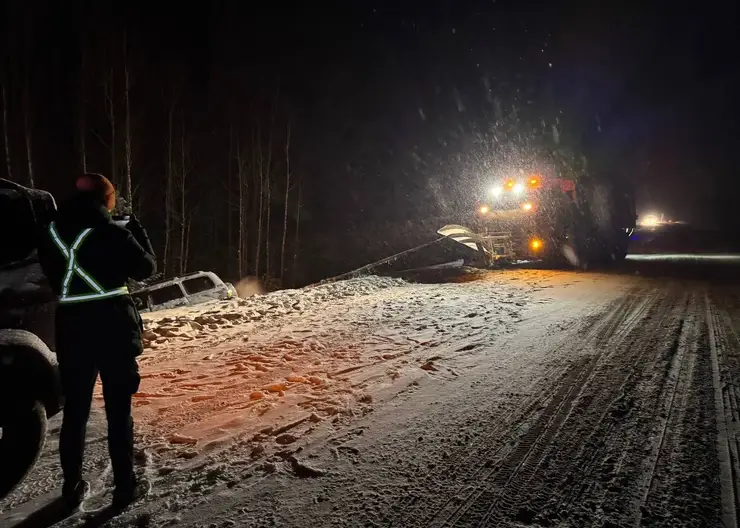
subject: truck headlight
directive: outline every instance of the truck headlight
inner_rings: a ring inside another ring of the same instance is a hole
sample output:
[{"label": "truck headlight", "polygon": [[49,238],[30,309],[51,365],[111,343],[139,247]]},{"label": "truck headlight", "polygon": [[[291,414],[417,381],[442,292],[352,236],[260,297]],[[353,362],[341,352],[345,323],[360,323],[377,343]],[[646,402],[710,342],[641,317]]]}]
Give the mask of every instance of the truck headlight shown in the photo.
[{"label": "truck headlight", "polygon": [[524,185],[520,184],[522,183],[518,183],[513,186],[512,191],[517,194],[521,194],[525,189]]}]

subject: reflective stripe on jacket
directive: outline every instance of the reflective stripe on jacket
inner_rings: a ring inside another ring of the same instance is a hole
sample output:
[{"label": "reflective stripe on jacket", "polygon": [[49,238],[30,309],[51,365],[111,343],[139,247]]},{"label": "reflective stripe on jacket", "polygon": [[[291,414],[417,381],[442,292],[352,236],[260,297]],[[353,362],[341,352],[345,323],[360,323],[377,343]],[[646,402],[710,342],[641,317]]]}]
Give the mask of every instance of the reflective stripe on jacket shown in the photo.
[{"label": "reflective stripe on jacket", "polygon": [[[71,246],[67,246],[58,234],[54,222],[49,225],[49,231],[52,239],[63,255],[66,261],[66,272],[63,278],[59,303],[71,303],[92,301],[125,295],[128,295],[129,291],[125,284],[121,287],[108,290],[104,290],[97,281],[84,270],[77,262],[77,253],[81,245],[92,230],[92,228],[84,229],[76,238]],[[70,294],[70,285],[75,274],[79,277],[94,291],[87,293],[78,293]]]}]

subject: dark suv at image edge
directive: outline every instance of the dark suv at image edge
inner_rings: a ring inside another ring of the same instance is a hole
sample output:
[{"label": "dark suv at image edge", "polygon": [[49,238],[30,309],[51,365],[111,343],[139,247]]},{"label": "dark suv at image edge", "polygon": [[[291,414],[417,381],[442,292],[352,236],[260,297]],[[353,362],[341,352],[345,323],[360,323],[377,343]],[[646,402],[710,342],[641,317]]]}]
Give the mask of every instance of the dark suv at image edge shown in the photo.
[{"label": "dark suv at image edge", "polygon": [[52,195],[44,191],[30,189],[0,178],[0,499],[9,494],[25,477],[35,464],[45,442],[47,419],[60,412],[63,404],[53,343],[55,298],[48,285],[38,262],[35,244],[37,234],[48,226],[56,209]]}]

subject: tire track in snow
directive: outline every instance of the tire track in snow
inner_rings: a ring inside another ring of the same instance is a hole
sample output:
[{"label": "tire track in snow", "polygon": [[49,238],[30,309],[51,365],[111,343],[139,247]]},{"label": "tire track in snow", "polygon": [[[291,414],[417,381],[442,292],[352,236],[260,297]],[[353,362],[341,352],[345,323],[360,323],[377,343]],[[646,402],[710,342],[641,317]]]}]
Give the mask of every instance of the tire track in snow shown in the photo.
[{"label": "tire track in snow", "polygon": [[[697,467],[702,467],[702,461],[697,459],[696,450],[711,457],[711,425],[714,420],[712,411],[702,414],[712,408],[712,388],[708,383],[707,373],[711,377],[710,359],[708,347],[709,339],[707,320],[705,316],[703,295],[694,292],[671,362],[668,366],[667,385],[657,406],[656,421],[659,427],[658,441],[653,452],[647,461],[649,466],[639,486],[641,495],[637,515],[633,522],[640,525],[660,525],[670,521],[667,516],[671,514],[670,504],[678,496],[686,492],[686,483],[695,478]],[[691,517],[681,519],[683,525],[716,524],[703,515],[712,513],[712,505],[697,495]],[[709,450],[696,441],[703,436],[708,442]],[[711,493],[710,486],[699,486],[707,490]]]},{"label": "tire track in snow", "polygon": [[738,466],[737,422],[738,410],[735,395],[737,388],[732,372],[728,367],[727,355],[730,351],[727,336],[709,296],[705,295],[707,325],[709,329],[709,340],[711,357],[717,432],[717,449],[719,458],[722,505],[722,519],[725,527],[737,527],[738,489],[737,483],[740,473]]},{"label": "tire track in snow", "polygon": [[[498,417],[487,435],[482,436],[476,444],[463,446],[445,465],[443,471],[438,473],[464,476],[461,483],[458,478],[455,487],[459,493],[448,499],[450,492],[444,490],[450,486],[436,480],[433,473],[428,474],[423,487],[428,497],[441,497],[442,504],[430,505],[428,500],[418,504],[415,498],[407,499],[394,505],[402,514],[397,526],[442,526],[459,518],[478,498],[483,497],[481,504],[486,501],[487,482],[500,468],[501,463],[511,459],[514,454],[522,455],[530,448],[538,435],[536,427],[524,432],[520,444],[501,442],[501,437],[511,430],[521,426],[541,408],[546,408],[539,416],[546,417],[554,412],[572,390],[576,381],[582,377],[589,362],[589,358],[582,358],[568,368],[561,370],[555,383],[550,390],[541,391],[522,402],[519,408],[502,417]],[[566,332],[561,341],[551,346],[549,354],[561,354],[569,349],[574,353],[584,352],[589,353],[591,347],[597,346],[610,336],[618,338],[638,321],[648,304],[641,297],[642,288],[638,287],[596,314],[586,318],[583,325]],[[547,372],[543,378],[553,378],[552,372]],[[427,493],[432,489],[438,489],[437,493]],[[463,491],[463,498],[457,497]],[[431,508],[431,515],[427,514]]]},{"label": "tire track in snow", "polygon": [[[631,325],[622,335],[599,360],[599,364],[593,376],[579,396],[567,427],[561,429],[543,457],[538,471],[539,481],[547,481],[546,485],[529,489],[526,507],[520,508],[522,516],[558,518],[572,507],[573,503],[580,499],[587,482],[592,482],[613,430],[621,422],[620,418],[629,414],[633,406],[633,397],[647,364],[654,364],[656,360],[650,357],[654,342],[640,343],[643,333],[653,334],[665,328],[665,321],[671,313],[671,303],[660,299],[653,293],[642,314],[641,322],[645,321],[645,327],[638,328],[636,324]],[[681,325],[676,323],[674,334],[679,335]],[[553,485],[553,472],[559,481]],[[558,468],[558,464],[565,465],[565,469]]]},{"label": "tire track in snow", "polygon": [[708,347],[705,356],[701,356],[702,345],[708,338],[699,295],[676,283],[663,287],[643,325],[634,329],[609,357],[605,357],[593,380],[580,396],[569,419],[556,437],[519,499],[518,509],[496,511],[490,520],[505,525],[517,521],[527,524],[552,525],[629,525],[714,526],[715,510],[711,473],[713,449],[706,444],[712,433],[706,423],[711,401],[707,399]]},{"label": "tire track in snow", "polygon": [[[467,526],[497,525],[506,522],[517,513],[517,505],[529,494],[528,486],[551,447],[552,441],[560,434],[563,427],[568,422],[580,396],[585,392],[587,387],[595,384],[598,373],[597,369],[604,360],[608,359],[619,345],[644,317],[649,307],[653,306],[656,294],[652,292],[639,302],[633,302],[628,309],[610,322],[593,343],[585,342],[582,347],[592,346],[597,350],[592,357],[585,359],[581,371],[571,384],[562,387],[559,402],[548,407],[511,456],[504,461],[494,477],[477,500],[468,504],[468,508],[464,515],[455,517],[446,526],[456,524]],[[629,295],[642,297],[645,292]]]}]

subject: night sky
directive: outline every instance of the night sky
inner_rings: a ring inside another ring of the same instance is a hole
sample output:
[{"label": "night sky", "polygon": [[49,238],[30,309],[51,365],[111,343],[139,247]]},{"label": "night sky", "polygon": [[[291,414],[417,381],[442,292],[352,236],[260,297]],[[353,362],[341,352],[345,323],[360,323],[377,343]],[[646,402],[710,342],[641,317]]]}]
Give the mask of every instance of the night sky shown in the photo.
[{"label": "night sky", "polygon": [[[134,168],[143,190],[154,196],[161,167],[168,99],[175,93],[184,111],[194,153],[193,162],[204,190],[222,171],[214,160],[226,150],[228,128],[277,114],[280,125],[292,124],[292,168],[305,179],[305,217],[309,229],[351,237],[356,229],[368,234],[378,222],[426,218],[438,214],[442,202],[456,193],[475,199],[475,186],[486,180],[475,138],[494,118],[494,97],[517,108],[525,120],[561,120],[563,131],[597,168],[635,181],[639,195],[638,213],[654,210],[699,224],[740,226],[736,152],[740,133],[738,8],[726,3],[601,2],[409,1],[316,2],[299,7],[286,3],[217,2],[179,3],[173,10],[153,1],[147,9],[103,2],[46,2],[6,2],[4,72],[12,87],[9,129],[19,175],[23,163],[19,73],[30,63],[37,184],[63,194],[78,167],[74,144],[81,88],[85,94],[86,118],[91,127],[104,128],[100,72],[121,58],[108,59],[105,51],[125,34],[129,41],[136,156]],[[103,153],[90,153],[92,168],[105,173],[109,165]]]}]

